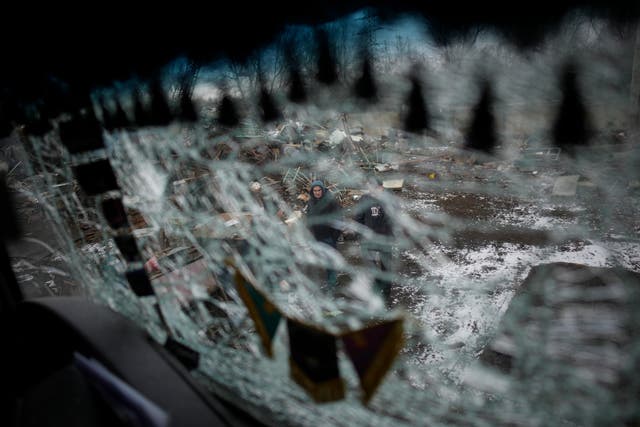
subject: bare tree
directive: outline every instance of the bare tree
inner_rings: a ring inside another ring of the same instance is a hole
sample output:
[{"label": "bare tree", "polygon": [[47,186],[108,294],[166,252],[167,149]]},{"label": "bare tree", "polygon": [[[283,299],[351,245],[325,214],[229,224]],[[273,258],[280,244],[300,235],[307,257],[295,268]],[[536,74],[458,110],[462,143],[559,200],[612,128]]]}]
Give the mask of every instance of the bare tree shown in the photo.
[{"label": "bare tree", "polygon": [[230,61],[228,65],[228,78],[233,82],[235,86],[238,90],[240,94],[241,98],[246,99],[245,94],[245,89],[243,88],[244,82],[247,77],[247,73],[245,67],[240,63],[234,61]]},{"label": "bare tree", "polygon": [[634,55],[630,90],[631,106],[631,110],[632,116],[631,121],[636,127],[640,122],[640,22],[638,21],[636,29],[636,37],[634,51]]},{"label": "bare tree", "polygon": [[474,27],[465,32],[448,43],[442,48],[443,59],[448,63],[458,63],[464,59],[468,55],[470,48],[475,45],[482,33],[482,28],[478,27]]},{"label": "bare tree", "polygon": [[294,28],[286,28],[278,38],[275,45],[276,55],[273,62],[273,89],[283,87],[290,83],[290,68],[294,66],[298,73],[310,75],[314,71],[315,65],[315,45],[313,32],[307,28]]},{"label": "bare tree", "polygon": [[266,88],[270,93],[285,86],[287,77],[287,66],[284,52],[276,46],[276,48],[272,49],[265,67],[265,77],[267,81],[267,86]]}]

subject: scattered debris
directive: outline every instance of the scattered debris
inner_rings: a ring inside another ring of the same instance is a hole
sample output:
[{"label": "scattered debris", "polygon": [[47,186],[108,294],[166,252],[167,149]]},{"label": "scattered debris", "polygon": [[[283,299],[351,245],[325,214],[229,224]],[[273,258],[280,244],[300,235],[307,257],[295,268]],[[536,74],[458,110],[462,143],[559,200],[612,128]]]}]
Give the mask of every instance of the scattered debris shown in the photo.
[{"label": "scattered debris", "polygon": [[297,222],[302,216],[302,212],[300,211],[294,211],[291,217],[287,218],[284,222],[288,225],[291,225]]},{"label": "scattered debris", "polygon": [[329,137],[328,141],[331,147],[334,147],[341,144],[347,139],[347,135],[344,131],[337,129],[336,129]]},{"label": "scattered debris", "polygon": [[580,177],[579,175],[569,175],[556,178],[552,193],[555,196],[575,196],[577,189],[578,181]]},{"label": "scattered debris", "polygon": [[385,163],[383,164],[375,164],[374,169],[378,172],[383,172],[394,171],[399,169],[399,165],[395,164]]},{"label": "scattered debris", "polygon": [[404,183],[404,179],[392,179],[390,180],[383,180],[383,185],[385,189],[395,190],[397,191],[402,190]]}]

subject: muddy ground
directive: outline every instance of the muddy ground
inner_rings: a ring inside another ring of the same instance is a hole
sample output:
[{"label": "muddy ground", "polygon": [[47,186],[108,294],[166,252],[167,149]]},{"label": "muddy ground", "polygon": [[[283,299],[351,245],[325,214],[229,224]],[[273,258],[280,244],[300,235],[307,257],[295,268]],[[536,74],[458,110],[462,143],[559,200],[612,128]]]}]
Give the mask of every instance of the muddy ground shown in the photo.
[{"label": "muddy ground", "polygon": [[[609,188],[582,175],[574,195],[559,197],[551,194],[556,178],[573,172],[556,159],[543,159],[522,167],[512,161],[481,162],[444,153],[410,154],[393,170],[380,175],[384,178],[405,178],[404,187],[395,194],[402,200],[401,209],[424,225],[428,241],[421,241],[421,249],[394,248],[396,277],[392,288],[391,307],[404,307],[452,346],[468,346],[469,352],[477,349],[476,341],[492,332],[518,287],[533,265],[554,261],[566,261],[598,266],[618,265],[640,272],[640,251],[637,244],[640,222],[638,189],[625,182],[620,198],[603,198]],[[25,164],[14,158],[9,183],[15,197],[17,212],[24,225],[25,237],[9,246],[13,268],[26,296],[77,295],[83,292],[66,261],[55,231],[45,214],[45,208],[29,190],[31,184]],[[347,239],[339,243],[338,248],[350,264],[361,264],[359,243]],[[341,271],[337,294],[350,298],[351,277]],[[420,348],[412,348],[418,358],[434,358],[433,353]],[[600,200],[607,200],[609,205],[602,207]]]}]

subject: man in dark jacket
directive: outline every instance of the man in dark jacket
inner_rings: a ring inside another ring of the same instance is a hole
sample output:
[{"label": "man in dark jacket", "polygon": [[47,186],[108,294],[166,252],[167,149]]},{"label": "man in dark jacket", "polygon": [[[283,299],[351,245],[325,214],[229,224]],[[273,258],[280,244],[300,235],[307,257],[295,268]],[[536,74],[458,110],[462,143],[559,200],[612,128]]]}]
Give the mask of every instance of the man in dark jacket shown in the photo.
[{"label": "man in dark jacket", "polygon": [[[310,198],[307,207],[307,221],[310,230],[317,241],[324,243],[336,249],[338,239],[341,233],[340,228],[336,225],[340,215],[340,206],[333,196],[328,192],[323,182],[318,180],[312,182],[310,189]],[[335,270],[331,269],[327,269],[327,281],[329,286],[333,288],[337,285],[337,274]]]},{"label": "man in dark jacket", "polygon": [[389,239],[393,236],[393,232],[390,218],[390,214],[377,196],[385,190],[381,180],[376,179],[373,185],[374,187],[371,193],[364,195],[356,208],[356,213],[353,219],[367,227],[375,233],[361,242],[361,246],[363,259],[367,261],[371,266],[379,269],[380,273],[376,274],[375,285],[378,291],[381,292],[387,304],[390,305],[391,301],[390,296],[392,283],[388,275],[392,273],[392,248]]}]

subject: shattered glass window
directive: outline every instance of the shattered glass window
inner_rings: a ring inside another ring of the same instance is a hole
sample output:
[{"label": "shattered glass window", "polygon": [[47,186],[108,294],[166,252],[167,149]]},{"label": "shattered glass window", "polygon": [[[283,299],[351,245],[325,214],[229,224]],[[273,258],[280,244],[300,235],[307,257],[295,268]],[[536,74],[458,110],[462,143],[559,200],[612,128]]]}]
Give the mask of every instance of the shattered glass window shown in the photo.
[{"label": "shattered glass window", "polygon": [[480,31],[445,45],[437,44],[417,21],[380,22],[365,11],[318,28],[291,26],[270,45],[241,62],[225,61],[197,65],[184,58],[168,64],[154,81],[128,80],[95,90],[82,113],[61,116],[40,133],[32,123],[17,130],[3,147],[7,177],[27,233],[10,247],[13,268],[26,296],[83,295],[131,318],[161,344],[169,342],[198,356],[191,372],[209,390],[272,425],[625,425],[639,422],[635,369],[639,362],[640,185],[637,119],[639,42],[636,26],[615,29],[606,22],[573,15],[537,48],[523,52],[490,31]]}]

